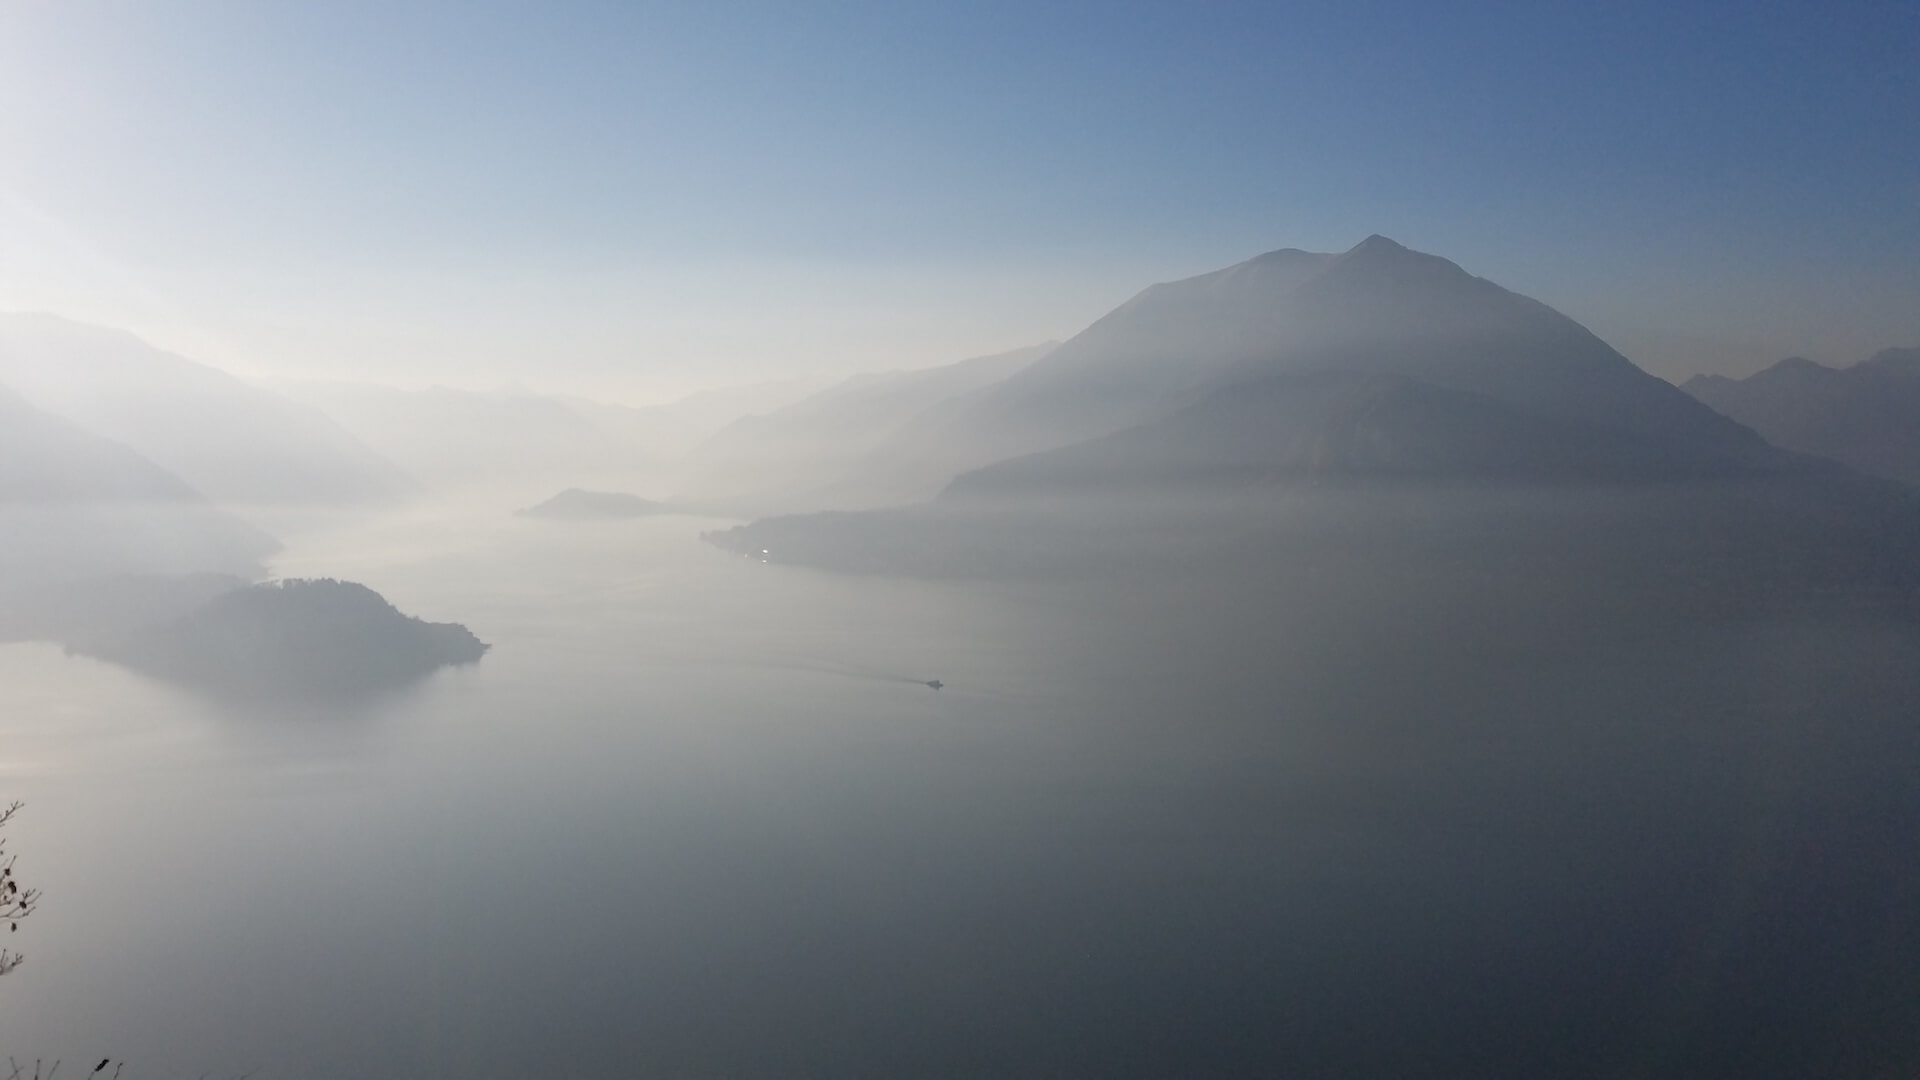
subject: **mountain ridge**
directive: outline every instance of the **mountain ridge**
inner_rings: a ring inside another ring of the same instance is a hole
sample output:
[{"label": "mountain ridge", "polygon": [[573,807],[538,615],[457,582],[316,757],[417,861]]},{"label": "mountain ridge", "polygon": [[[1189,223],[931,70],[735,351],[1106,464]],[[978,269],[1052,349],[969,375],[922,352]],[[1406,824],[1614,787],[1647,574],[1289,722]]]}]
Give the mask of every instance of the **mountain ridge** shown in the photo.
[{"label": "mountain ridge", "polygon": [[123,444],[92,433],[69,420],[37,408],[9,388],[0,385],[0,591],[115,573],[251,572],[279,546],[273,538],[211,503],[187,482]]},{"label": "mountain ridge", "polygon": [[1670,452],[1760,462],[1770,454],[1764,441],[1638,368],[1584,327],[1546,305],[1471,274],[1447,259],[1411,250],[1377,234],[1339,255],[1280,249],[1210,273],[1149,286],[1025,369],[980,393],[951,414],[904,431],[880,449],[903,469],[921,467],[915,498],[932,497],[957,475],[1005,459],[1071,445],[1158,418],[1231,382],[1331,368],[1399,374],[1588,427],[1614,427],[1667,444]]},{"label": "mountain ridge", "polygon": [[255,386],[223,370],[153,346],[127,331],[79,322],[44,313],[0,315],[0,378],[38,407],[126,445],[180,477],[210,499],[223,503],[333,503],[384,502],[406,497],[417,491],[412,479],[318,412]]},{"label": "mountain ridge", "polygon": [[1232,573],[1296,573],[1337,562],[1361,581],[1390,568],[1517,588],[1566,589],[1613,601],[1729,612],[1829,604],[1911,616],[1920,597],[1920,499],[1909,489],[1782,449],[1638,367],[1572,318],[1446,261],[1374,236],[1338,256],[1282,250],[1204,275],[1147,288],[1042,359],[911,434],[933,450],[976,459],[915,504],[850,513],[776,516],[709,535],[717,545],[770,561],[904,574],[1135,574],[1181,568]]},{"label": "mountain ridge", "polygon": [[889,461],[872,459],[870,452],[905,427],[924,421],[1046,357],[1059,343],[1047,342],[928,368],[858,373],[783,408],[737,419],[694,449],[687,459],[679,497],[725,510],[738,506],[821,509],[885,501]]},{"label": "mountain ridge", "polygon": [[1844,368],[1830,367],[1802,357],[1789,357],[1739,380],[1717,375],[1698,375],[1680,386],[1684,392],[1786,449],[1836,461],[1871,474],[1920,485],[1920,348],[1891,348]]}]

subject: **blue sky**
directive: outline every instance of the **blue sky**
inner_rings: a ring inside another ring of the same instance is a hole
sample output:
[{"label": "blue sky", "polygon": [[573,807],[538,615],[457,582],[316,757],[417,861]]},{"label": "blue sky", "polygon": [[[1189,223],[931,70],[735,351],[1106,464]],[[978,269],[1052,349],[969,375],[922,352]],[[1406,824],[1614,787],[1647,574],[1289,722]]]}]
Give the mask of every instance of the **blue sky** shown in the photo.
[{"label": "blue sky", "polygon": [[1795,351],[1842,363],[1885,345],[1920,342],[1920,3],[1900,3],[806,3],[325,3],[0,0],[0,309],[41,308],[125,326],[214,361],[263,372],[630,389],[940,361],[1072,332],[1140,287],[1288,245],[1335,251],[1380,231],[1562,308],[1659,373],[1747,369]]}]

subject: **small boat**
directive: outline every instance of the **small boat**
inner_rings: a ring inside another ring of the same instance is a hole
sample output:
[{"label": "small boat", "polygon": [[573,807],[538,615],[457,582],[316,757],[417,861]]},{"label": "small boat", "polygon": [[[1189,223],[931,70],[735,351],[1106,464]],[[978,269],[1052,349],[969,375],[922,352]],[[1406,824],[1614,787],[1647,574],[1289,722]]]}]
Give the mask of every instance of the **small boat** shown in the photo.
[{"label": "small boat", "polygon": [[944,685],[944,684],[941,680],[936,679],[927,681],[923,684],[935,690],[941,689]]}]

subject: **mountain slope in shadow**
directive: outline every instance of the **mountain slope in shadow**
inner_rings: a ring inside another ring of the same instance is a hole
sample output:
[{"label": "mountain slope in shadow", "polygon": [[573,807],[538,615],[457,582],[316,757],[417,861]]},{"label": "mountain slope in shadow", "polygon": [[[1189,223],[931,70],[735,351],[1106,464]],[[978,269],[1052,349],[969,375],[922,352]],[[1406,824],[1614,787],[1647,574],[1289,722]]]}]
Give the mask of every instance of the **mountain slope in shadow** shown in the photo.
[{"label": "mountain slope in shadow", "polygon": [[874,450],[911,425],[924,423],[1049,354],[1058,344],[1048,343],[925,369],[858,374],[779,410],[740,418],[696,448],[687,459],[680,499],[726,511],[745,509],[760,512],[883,505],[895,500],[889,460],[874,458]]},{"label": "mountain slope in shadow", "polygon": [[1044,495],[1086,495],[1100,492],[1244,485],[1451,482],[1566,484],[1641,483],[1742,475],[1757,472],[1757,463],[1729,457],[1690,455],[1615,428],[1541,417],[1484,395],[1442,387],[1390,373],[1330,370],[1233,382],[1162,418],[1083,443],[999,462],[960,476],[940,496],[941,500]]},{"label": "mountain slope in shadow", "polygon": [[1478,394],[1543,419],[1626,433],[1670,455],[1750,461],[1767,457],[1763,441],[1643,371],[1577,323],[1546,306],[1470,274],[1445,259],[1409,250],[1377,235],[1338,256],[1283,249],[1210,274],[1149,288],[1028,368],[979,394],[952,413],[906,429],[878,451],[905,472],[920,465],[918,498],[930,497],[959,473],[1019,455],[1071,445],[1161,418],[1228,383],[1327,370],[1402,376],[1435,386]]},{"label": "mountain slope in shadow", "polygon": [[910,573],[1139,573],[1156,567],[1271,574],[1339,564],[1360,580],[1393,564],[1490,583],[1585,589],[1590,597],[1671,595],[1695,606],[1729,611],[1834,591],[1881,607],[1906,605],[1920,578],[1920,499],[1900,487],[1782,450],[1635,366],[1569,318],[1437,259],[1375,237],[1339,257],[1286,252],[1143,294],[1034,366],[996,385],[922,437],[963,440],[973,453],[1028,447],[963,474],[926,505],[889,511],[771,518],[712,536],[720,545],[775,561]]},{"label": "mountain slope in shadow", "polygon": [[272,385],[291,398],[314,408],[435,489],[511,487],[536,490],[568,485],[667,487],[687,450],[742,415],[778,408],[818,388],[809,381],[767,382],[702,391],[671,402],[639,407],[511,387],[488,391],[436,386],[413,390],[345,382],[279,380]]},{"label": "mountain slope in shadow", "polygon": [[317,412],[245,382],[225,372],[152,347],[131,334],[43,315],[0,315],[0,378],[38,407],[127,446],[180,477],[209,498],[222,503],[333,504],[388,501],[412,494],[417,488],[400,470]]},{"label": "mountain slope in shadow", "polygon": [[275,539],[209,503],[186,482],[127,447],[39,409],[5,387],[0,387],[0,590],[113,574],[257,573],[260,561],[278,548]]},{"label": "mountain slope in shadow", "polygon": [[666,504],[627,493],[594,491],[575,488],[563,491],[540,503],[516,512],[516,516],[522,517],[572,521],[595,520],[618,520],[678,512]]},{"label": "mountain slope in shadow", "polygon": [[1865,472],[1920,485],[1920,348],[1888,349],[1852,367],[1834,369],[1800,357],[1789,358],[1742,380],[1712,375],[1697,376],[1681,386],[1683,390],[1728,417],[1753,428],[1776,446],[1841,462]]}]

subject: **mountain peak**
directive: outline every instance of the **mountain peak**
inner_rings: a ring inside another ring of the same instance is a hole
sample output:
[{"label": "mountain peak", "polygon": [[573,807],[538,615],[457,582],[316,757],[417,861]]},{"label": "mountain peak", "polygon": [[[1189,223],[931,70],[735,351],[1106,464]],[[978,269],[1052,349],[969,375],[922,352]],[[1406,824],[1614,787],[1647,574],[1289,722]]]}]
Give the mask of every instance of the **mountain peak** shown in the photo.
[{"label": "mountain peak", "polygon": [[1374,234],[1329,261],[1322,281],[1313,287],[1336,289],[1349,287],[1359,282],[1392,282],[1405,286],[1452,288],[1478,280],[1457,264],[1443,257],[1408,248],[1382,235]]},{"label": "mountain peak", "polygon": [[1257,264],[1286,264],[1321,261],[1328,257],[1323,254],[1310,252],[1297,248],[1289,247],[1262,253],[1247,262]]},{"label": "mountain peak", "polygon": [[1365,268],[1368,273],[1385,271],[1395,274],[1440,274],[1446,276],[1472,277],[1456,264],[1442,257],[1410,249],[1382,235],[1373,234],[1333,260],[1333,265],[1350,268]]},{"label": "mountain peak", "polygon": [[1347,254],[1352,255],[1366,253],[1383,254],[1411,254],[1410,249],[1380,234],[1372,234],[1351,249]]},{"label": "mountain peak", "polygon": [[1849,367],[1830,367],[1803,357],[1789,357],[1743,379],[1692,380],[1682,388],[1724,415],[1747,426],[1782,449],[1805,455],[1829,458],[1864,472],[1920,485],[1920,348],[1886,350]]},{"label": "mountain peak", "polygon": [[1804,388],[1822,385],[1831,385],[1843,378],[1837,370],[1801,356],[1791,356],[1749,377],[1746,381],[1761,385],[1789,385]]}]

